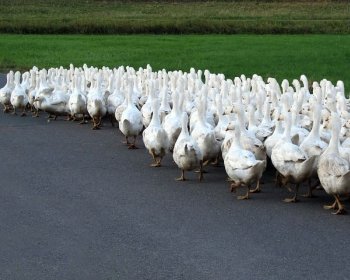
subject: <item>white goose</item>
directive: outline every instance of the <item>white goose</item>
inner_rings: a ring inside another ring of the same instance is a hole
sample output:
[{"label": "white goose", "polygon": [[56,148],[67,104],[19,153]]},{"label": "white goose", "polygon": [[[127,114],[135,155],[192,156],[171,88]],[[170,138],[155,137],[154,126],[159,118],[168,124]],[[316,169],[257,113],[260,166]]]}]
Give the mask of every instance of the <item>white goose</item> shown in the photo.
[{"label": "white goose", "polygon": [[172,110],[170,114],[166,115],[162,124],[165,131],[166,131],[169,141],[169,151],[173,151],[176,141],[181,131],[181,114],[180,105],[181,101],[178,99],[180,99],[180,95],[178,91],[177,90],[172,94],[173,102],[173,106]]},{"label": "white goose", "polygon": [[236,197],[239,199],[249,199],[250,187],[252,183],[257,183],[256,189],[260,188],[259,187],[259,182],[266,165],[266,162],[263,160],[257,160],[252,152],[244,149],[241,144],[240,139],[240,132],[238,126],[236,126],[234,131],[235,135],[233,138],[233,141],[229,150],[227,154],[224,159],[225,170],[232,181],[231,188],[231,192],[237,188],[243,186],[247,186],[247,191],[245,195]]},{"label": "white goose", "polygon": [[21,75],[19,71],[18,70],[15,74],[15,79],[14,84],[15,82],[15,87],[12,92],[11,94],[11,98],[10,100],[13,107],[13,114],[17,115],[16,114],[16,109],[22,109],[21,117],[26,115],[25,110],[26,110],[26,106],[28,103],[28,97],[21,85],[20,83],[20,79]]},{"label": "white goose", "polygon": [[323,187],[327,193],[334,196],[335,202],[331,205],[327,205],[323,207],[326,209],[338,209],[334,214],[341,214],[345,212],[344,206],[342,204],[339,198],[340,195],[350,193],[350,169],[349,162],[341,157],[339,153],[339,141],[340,123],[340,119],[337,113],[332,112],[332,134],[331,139],[329,145],[322,155],[320,156],[318,169],[317,172],[321,183]]},{"label": "white goose", "polygon": [[152,157],[154,161],[154,163],[150,165],[154,167],[161,167],[161,162],[163,158],[167,152],[169,148],[169,142],[167,134],[163,127],[161,126],[159,112],[159,102],[157,98],[152,101],[152,109],[153,113],[151,121],[149,125],[143,132],[143,141],[145,146],[148,150]]},{"label": "white goose", "polygon": [[87,97],[87,110],[91,118],[92,118],[93,125],[92,130],[100,129],[102,121],[102,117],[106,114],[107,110],[104,97],[101,89],[102,77],[100,72],[98,75],[97,73],[97,82],[96,80],[92,80],[90,91]]},{"label": "white goose", "polygon": [[216,106],[218,118],[218,122],[214,129],[216,139],[220,142],[222,143],[224,139],[226,134],[226,130],[229,122],[228,116],[223,114],[223,110],[222,97],[221,95],[217,94],[215,98],[216,102]]},{"label": "white goose", "polygon": [[198,117],[196,124],[191,134],[193,138],[197,143],[201,151],[203,158],[203,162],[217,162],[220,150],[220,142],[216,140],[215,133],[211,125],[207,123],[205,115],[206,115],[206,95],[204,95],[197,109],[197,113]]},{"label": "white goose", "polygon": [[283,184],[292,183],[296,184],[295,195],[291,198],[287,198],[283,201],[288,202],[296,202],[298,193],[299,185],[306,180],[311,176],[316,159],[315,156],[309,158],[305,152],[298,146],[292,143],[290,134],[291,132],[291,122],[290,113],[285,113],[286,123],[286,127],[283,136],[273,148],[272,150],[271,159],[273,164],[279,173],[283,176],[282,181]]},{"label": "white goose", "polygon": [[[313,167],[312,177],[317,177],[317,169],[319,157],[327,146],[327,143],[321,140],[319,133],[320,124],[321,118],[321,109],[322,107],[318,104],[314,104],[312,110],[313,108],[313,126],[311,131],[307,137],[303,141],[299,147],[306,153],[309,158],[313,156],[316,156],[316,161]],[[312,190],[319,184],[318,179],[315,186],[311,186],[311,178],[309,178],[309,192],[304,196],[309,197],[313,197]]]},{"label": "white goose", "polygon": [[[141,112],[137,109],[132,99],[133,89],[133,83],[132,79],[129,79],[127,97],[127,108],[123,111],[119,125],[119,128],[124,135],[126,139],[126,144],[129,145],[129,149],[136,149],[136,139],[142,130],[143,129],[142,116]],[[134,139],[132,143],[129,143],[128,137],[133,137]]]},{"label": "white goose", "polygon": [[36,95],[37,91],[39,88],[39,73],[36,71],[32,69],[30,72],[30,86],[28,90],[28,101],[32,112],[35,112],[36,108],[35,110],[34,102]]},{"label": "white goose", "polygon": [[74,87],[72,93],[69,98],[69,105],[70,113],[73,118],[74,121],[78,115],[82,115],[82,121],[79,123],[84,125],[85,121],[85,116],[88,112],[87,111],[87,99],[84,92],[82,91],[81,82],[81,74],[77,72],[74,77]]},{"label": "white goose", "polygon": [[116,110],[124,101],[124,95],[122,90],[121,89],[121,79],[120,74],[117,74],[115,80],[116,78],[116,85],[115,85],[113,93],[110,95],[109,96],[107,100],[107,110],[112,122],[112,126],[114,126],[114,121]]},{"label": "white goose", "polygon": [[159,111],[160,115],[161,123],[163,123],[166,116],[171,112],[171,108],[168,99],[169,95],[168,84],[168,75],[165,73],[163,73],[163,87],[160,94],[161,94],[161,103]]},{"label": "white goose", "polygon": [[242,109],[241,103],[239,103],[235,105],[237,113],[237,123],[241,134],[240,139],[242,147],[252,152],[258,160],[266,160],[266,149],[261,141],[252,133],[246,129],[245,124],[243,108]]},{"label": "white goose", "polygon": [[49,107],[45,110],[50,114],[54,115],[54,119],[55,119],[60,115],[67,115],[69,112],[69,95],[66,89],[66,87],[63,83],[63,77],[60,75],[57,79],[54,90],[53,90],[49,105]]},{"label": "white goose", "polygon": [[11,100],[11,94],[14,88],[14,84],[13,79],[14,74],[13,71],[10,71],[7,75],[7,80],[6,85],[2,88],[0,90],[0,102],[4,107],[3,113],[8,113],[10,109],[11,103],[10,98]]},{"label": "white goose", "polygon": [[148,96],[147,100],[140,110],[142,115],[142,122],[145,127],[147,127],[149,124],[151,120],[152,116],[152,102],[155,97],[155,90],[152,86],[152,91],[151,88],[150,83],[152,83],[155,81],[150,80],[149,81],[147,84],[147,88]]},{"label": "white goose", "polygon": [[48,85],[48,83],[46,79],[47,75],[47,73],[46,69],[42,69],[39,73],[39,87],[36,93],[35,98],[33,104],[36,110],[36,114],[33,116],[38,117],[39,115],[39,110],[45,110],[44,106],[48,104],[47,103],[46,100],[50,99],[54,88]]},{"label": "white goose", "polygon": [[194,169],[200,167],[199,180],[203,179],[202,167],[203,157],[201,151],[196,142],[189,133],[188,128],[188,118],[187,113],[184,112],[182,116],[182,129],[180,134],[175,144],[173,152],[173,158],[175,162],[182,172],[180,177],[176,179],[182,181],[186,180],[185,175],[185,171],[189,171]]},{"label": "white goose", "polygon": [[271,120],[270,101],[267,99],[264,106],[264,115],[262,121],[258,127],[257,126],[257,130],[255,134],[258,139],[263,142],[264,142],[265,139],[271,135],[272,135],[273,131],[275,125],[273,121]]},{"label": "white goose", "polygon": [[271,158],[272,150],[273,148],[276,144],[281,138],[283,134],[282,120],[281,117],[281,110],[278,106],[275,110],[274,115],[275,113],[275,122],[276,124],[275,129],[272,135],[267,138],[264,143],[266,150],[267,155],[270,159]]}]

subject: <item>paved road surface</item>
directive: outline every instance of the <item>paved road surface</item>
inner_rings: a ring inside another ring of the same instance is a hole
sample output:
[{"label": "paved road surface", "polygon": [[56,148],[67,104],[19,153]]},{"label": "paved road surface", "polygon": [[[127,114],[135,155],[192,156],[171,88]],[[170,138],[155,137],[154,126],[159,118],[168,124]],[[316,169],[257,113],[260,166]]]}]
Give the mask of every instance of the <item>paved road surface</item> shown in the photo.
[{"label": "paved road surface", "polygon": [[[129,150],[121,143],[122,135],[108,124],[99,131],[92,131],[90,126],[67,122],[62,119],[49,123],[43,118],[20,117],[0,113],[1,184],[0,189],[0,279],[172,279],[350,279],[349,253],[350,216],[334,216],[322,209],[322,204],[331,202],[331,198],[319,191],[316,199],[304,199],[298,204],[286,204],[281,201],[288,193],[283,189],[277,189],[268,184],[263,185],[263,193],[254,195],[250,201],[238,201],[228,190],[224,169],[211,167],[202,184],[198,183],[193,172],[187,175],[192,179],[185,183],[173,181],[180,174],[169,156],[165,159],[164,166],[157,169],[149,167],[150,157],[144,148]],[[266,184],[271,180],[271,176],[265,176]]]}]

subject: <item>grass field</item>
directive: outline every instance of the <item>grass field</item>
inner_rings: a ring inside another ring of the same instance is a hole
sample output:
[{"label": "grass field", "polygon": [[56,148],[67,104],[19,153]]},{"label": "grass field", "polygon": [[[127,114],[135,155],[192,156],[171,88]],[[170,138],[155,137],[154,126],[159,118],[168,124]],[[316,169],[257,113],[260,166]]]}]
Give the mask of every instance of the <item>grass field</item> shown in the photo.
[{"label": "grass field", "polygon": [[326,78],[335,82],[339,79],[344,80],[348,93],[350,85],[349,75],[350,59],[350,35],[252,35],[186,35],[182,36],[170,35],[165,36],[151,35],[122,35],[118,36],[102,35],[15,35],[1,34],[0,39],[0,71],[4,72],[10,69],[27,69],[35,65],[39,67],[57,67],[61,65],[67,68],[70,62],[79,67],[84,63],[100,67],[105,65],[111,67],[122,65],[128,65],[136,67],[144,66],[148,63],[152,65],[154,70],[165,68],[169,70],[181,69],[187,72],[190,67],[201,69],[208,69],[214,73],[223,73],[230,78],[243,73],[250,76],[254,73],[260,74],[265,78],[271,76],[276,77],[280,81],[284,78],[292,79],[299,78],[301,74],[306,74],[310,80],[318,80]]},{"label": "grass field", "polygon": [[268,34],[283,33],[287,34],[306,33],[350,34],[350,6],[349,1],[310,0],[296,1],[289,0],[269,1],[260,0],[228,1],[144,1],[78,0],[0,0],[0,33],[39,33],[44,34],[51,33],[60,34],[64,33],[105,34],[155,33],[159,34],[170,33],[174,34],[211,33],[224,33],[228,34],[241,33]]}]

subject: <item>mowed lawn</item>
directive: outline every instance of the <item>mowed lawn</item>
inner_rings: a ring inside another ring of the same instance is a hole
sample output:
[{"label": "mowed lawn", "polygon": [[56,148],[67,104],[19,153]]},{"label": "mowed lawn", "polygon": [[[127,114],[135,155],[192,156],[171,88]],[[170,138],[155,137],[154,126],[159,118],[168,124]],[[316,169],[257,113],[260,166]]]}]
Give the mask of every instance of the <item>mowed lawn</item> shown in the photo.
[{"label": "mowed lawn", "polygon": [[207,69],[214,73],[224,73],[228,79],[241,74],[251,75],[256,73],[265,77],[275,77],[280,81],[285,78],[290,79],[299,78],[301,74],[306,74],[310,81],[326,78],[334,82],[338,80],[344,80],[347,94],[349,92],[350,82],[350,35],[180,35],[37,35],[18,35],[0,34],[0,69],[3,73],[10,69],[17,70],[26,70],[35,65],[39,67],[68,67],[70,62],[79,67],[85,64],[100,67],[104,66],[113,67],[123,66],[144,67],[149,64],[156,70],[162,69],[187,71],[192,67],[199,69]]}]

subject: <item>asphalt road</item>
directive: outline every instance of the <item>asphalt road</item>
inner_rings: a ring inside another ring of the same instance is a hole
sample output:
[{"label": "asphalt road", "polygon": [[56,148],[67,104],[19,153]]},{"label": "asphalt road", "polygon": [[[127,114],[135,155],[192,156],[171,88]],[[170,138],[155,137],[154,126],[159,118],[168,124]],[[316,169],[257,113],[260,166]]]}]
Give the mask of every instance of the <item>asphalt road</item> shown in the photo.
[{"label": "asphalt road", "polygon": [[[263,192],[255,195],[249,201],[239,201],[228,190],[224,168],[210,167],[202,183],[198,183],[195,173],[188,173],[188,182],[177,182],[173,179],[181,174],[168,154],[162,168],[148,167],[152,159],[142,146],[137,150],[128,150],[121,142],[123,138],[120,132],[106,123],[101,131],[92,131],[90,125],[81,125],[60,119],[48,123],[43,114],[38,118],[13,116],[0,112],[0,175],[0,279],[75,279],[293,279],[350,279],[349,253],[350,216],[334,216],[322,208],[323,204],[331,202],[331,198],[319,190],[315,199],[302,199],[298,204],[287,204],[281,201],[288,195],[286,190],[273,187],[270,176],[264,176]],[[1,76],[1,88],[5,82]],[[350,210],[348,201],[345,206]]]}]

